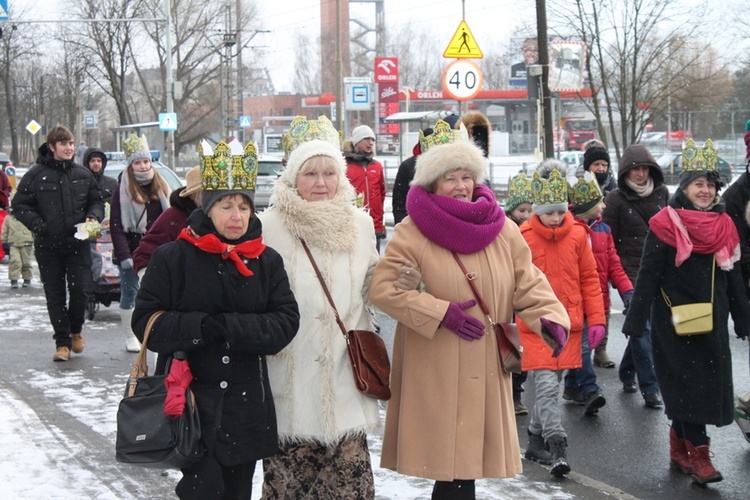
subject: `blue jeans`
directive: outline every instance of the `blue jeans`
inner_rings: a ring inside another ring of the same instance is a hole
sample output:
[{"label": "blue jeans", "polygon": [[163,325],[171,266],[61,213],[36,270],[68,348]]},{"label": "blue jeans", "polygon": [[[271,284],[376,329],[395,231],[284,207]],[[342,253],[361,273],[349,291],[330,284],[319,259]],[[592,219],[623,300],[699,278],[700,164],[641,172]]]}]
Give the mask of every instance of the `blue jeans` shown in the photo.
[{"label": "blue jeans", "polygon": [[650,322],[648,322],[641,337],[630,336],[619,367],[619,377],[622,382],[633,382],[637,379],[641,394],[644,396],[657,393],[659,392],[659,387],[654,368]]},{"label": "blue jeans", "polygon": [[120,282],[121,294],[119,304],[120,309],[133,309],[135,304],[135,300],[139,287],[139,279],[136,273],[133,269],[125,269],[119,266],[120,272]]},{"label": "blue jeans", "polygon": [[591,352],[589,348],[588,335],[588,326],[584,325],[582,336],[582,366],[580,369],[568,370],[564,378],[564,384],[567,389],[578,390],[584,398],[593,393],[600,392],[600,389],[596,382],[596,374],[593,368]]}]

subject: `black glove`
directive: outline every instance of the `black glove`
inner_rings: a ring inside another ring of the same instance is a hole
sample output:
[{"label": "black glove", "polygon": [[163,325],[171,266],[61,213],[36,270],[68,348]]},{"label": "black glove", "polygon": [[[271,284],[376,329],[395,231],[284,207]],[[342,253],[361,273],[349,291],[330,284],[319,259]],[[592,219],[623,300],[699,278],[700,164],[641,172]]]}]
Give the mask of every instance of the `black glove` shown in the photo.
[{"label": "black glove", "polygon": [[2,242],[2,248],[5,254],[9,254],[10,252],[10,248],[8,243],[6,242]]},{"label": "black glove", "polygon": [[626,315],[630,305],[633,295],[634,292],[631,289],[631,291],[624,293],[622,296],[623,306],[623,310],[621,314]]},{"label": "black glove", "polygon": [[212,345],[224,343],[228,334],[227,330],[222,317],[219,315],[208,315],[202,321],[202,332],[204,343],[207,345]]}]

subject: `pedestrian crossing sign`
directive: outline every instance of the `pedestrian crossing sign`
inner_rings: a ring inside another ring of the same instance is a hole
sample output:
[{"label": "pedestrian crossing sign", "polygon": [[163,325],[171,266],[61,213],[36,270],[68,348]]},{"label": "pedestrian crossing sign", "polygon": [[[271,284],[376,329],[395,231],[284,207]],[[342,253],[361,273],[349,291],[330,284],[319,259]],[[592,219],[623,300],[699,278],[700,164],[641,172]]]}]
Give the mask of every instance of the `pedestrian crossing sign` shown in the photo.
[{"label": "pedestrian crossing sign", "polygon": [[446,49],[443,55],[444,58],[468,58],[479,59],[483,58],[483,54],[465,20],[462,20]]},{"label": "pedestrian crossing sign", "polygon": [[177,113],[159,113],[159,126],[160,130],[165,132],[177,130]]},{"label": "pedestrian crossing sign", "polygon": [[0,21],[8,21],[9,17],[8,16],[8,0],[0,0]]},{"label": "pedestrian crossing sign", "polygon": [[240,119],[240,128],[248,128],[251,126],[252,118],[251,116],[241,116]]}]

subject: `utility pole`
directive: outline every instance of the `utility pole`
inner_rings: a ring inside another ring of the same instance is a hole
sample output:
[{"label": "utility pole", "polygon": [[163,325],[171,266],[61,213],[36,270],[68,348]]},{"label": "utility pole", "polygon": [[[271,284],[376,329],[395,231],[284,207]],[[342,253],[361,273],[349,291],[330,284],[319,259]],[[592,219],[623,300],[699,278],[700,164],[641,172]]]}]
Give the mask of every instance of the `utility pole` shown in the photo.
[{"label": "utility pole", "polygon": [[[172,69],[172,52],[171,29],[171,0],[164,0],[165,18],[165,55],[166,59],[165,63],[166,81],[166,113],[174,113],[174,79]],[[173,131],[166,132],[166,139],[167,165],[174,170],[177,166],[175,160],[176,160],[175,149],[175,135]]]},{"label": "utility pole", "polygon": [[551,94],[549,88],[549,59],[547,30],[546,7],[545,0],[536,0],[537,20],[537,35],[539,58],[539,63],[542,67],[541,84],[541,93],[540,97],[542,110],[543,143],[544,147],[543,150],[544,158],[554,158],[554,149],[552,125],[551,98]]},{"label": "utility pole", "polygon": [[343,92],[342,44],[341,35],[341,0],[336,0],[336,58],[335,62],[336,66],[336,89],[335,93],[336,99],[336,127],[340,134],[346,135],[348,131],[343,130],[343,114],[344,112],[342,108]]}]

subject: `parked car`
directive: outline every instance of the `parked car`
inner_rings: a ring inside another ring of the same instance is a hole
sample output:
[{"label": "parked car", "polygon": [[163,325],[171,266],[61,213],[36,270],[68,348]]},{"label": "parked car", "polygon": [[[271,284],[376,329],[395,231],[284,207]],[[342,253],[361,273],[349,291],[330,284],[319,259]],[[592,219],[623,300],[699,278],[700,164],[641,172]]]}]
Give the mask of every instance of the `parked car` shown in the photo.
[{"label": "parked car", "polygon": [[[174,190],[184,185],[184,181],[173,171],[167,167],[164,163],[152,160],[152,164],[156,167],[159,173],[167,182],[171,190]],[[120,175],[128,164],[123,160],[112,160],[107,163],[104,173],[107,176],[118,180]]]},{"label": "parked car", "polygon": [[[657,164],[662,168],[665,179],[665,184],[671,185],[675,185],[679,184],[679,175],[682,170],[681,166],[682,152],[671,152],[663,155],[657,159]],[[733,166],[719,155],[718,160],[718,171],[725,184],[730,184],[733,179]]]},{"label": "parked car", "polygon": [[274,182],[279,177],[283,167],[281,161],[281,157],[275,156],[260,156],[258,162],[258,175],[256,183],[256,189],[254,201],[256,212],[268,207],[269,205]]}]

